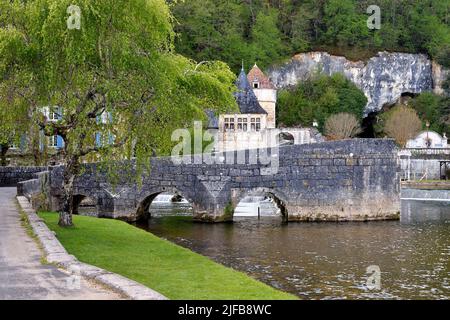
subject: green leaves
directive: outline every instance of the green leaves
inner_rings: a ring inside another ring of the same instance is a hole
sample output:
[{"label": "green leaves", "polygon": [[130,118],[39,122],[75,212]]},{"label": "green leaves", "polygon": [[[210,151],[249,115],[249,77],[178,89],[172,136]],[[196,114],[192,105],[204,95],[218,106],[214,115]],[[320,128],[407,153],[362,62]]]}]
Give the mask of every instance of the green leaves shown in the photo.
[{"label": "green leaves", "polygon": [[421,94],[417,97],[412,100],[410,104],[417,112],[420,118],[423,122],[423,127],[425,130],[425,123],[427,120],[430,124],[430,129],[439,132],[439,133],[448,132],[450,125],[448,121],[450,114],[449,105],[450,107],[450,98],[446,97],[441,97],[430,92],[426,92]]},{"label": "green leaves", "polygon": [[269,10],[267,13],[263,12],[259,12],[256,18],[256,20],[253,26],[251,35],[252,39],[252,43],[250,47],[251,52],[250,55],[253,58],[251,62],[256,61],[261,67],[265,68],[269,67],[274,61],[278,61],[283,55],[285,51],[284,45],[281,38],[281,32],[277,29],[278,12],[275,10]]},{"label": "green leaves", "polygon": [[334,114],[345,112],[355,115],[358,120],[362,119],[364,108],[368,100],[361,91],[341,74],[335,74],[330,77],[321,75],[317,75],[312,79],[301,83],[291,90],[284,90],[280,92],[278,103],[278,123],[288,126],[301,126],[310,127],[315,119],[319,122],[319,129],[322,130],[325,122],[328,117]]},{"label": "green leaves", "polygon": [[[281,61],[286,57],[298,53],[313,50],[325,50],[338,55],[344,55],[353,60],[361,60],[372,56],[378,51],[422,52],[427,53],[444,65],[450,65],[450,24],[449,20],[450,0],[425,0],[421,1],[399,0],[290,0],[276,1],[208,0],[177,1],[173,6],[173,11],[177,21],[176,28],[177,33],[176,46],[180,53],[197,60],[221,60],[227,62],[236,73],[240,70],[242,60],[248,65],[257,62],[263,69]],[[378,5],[381,10],[381,30],[369,30],[366,23],[369,16],[366,11],[370,5]]]},{"label": "green leaves", "polygon": [[26,52],[26,48],[24,35],[18,30],[13,26],[9,25],[5,27],[0,29],[0,73],[4,78],[20,61],[24,56]]},{"label": "green leaves", "polygon": [[[205,109],[223,111],[237,108],[232,95],[234,76],[225,63],[212,61],[199,64],[173,52],[174,32],[172,28],[173,18],[164,0],[36,0],[24,2],[14,1],[7,5],[2,2],[2,8],[16,13],[15,19],[0,15],[0,69],[5,77],[7,69],[14,78],[14,98],[9,100],[12,108],[16,108],[20,97],[26,97],[29,113],[33,115],[34,123],[49,134],[58,134],[65,139],[64,155],[68,159],[79,159],[89,154],[88,160],[107,161],[135,156],[141,164],[154,154],[167,154],[171,148],[170,134],[175,129],[191,125],[194,119],[203,119]],[[41,108],[48,105],[63,107],[63,118],[55,124],[42,118]],[[66,9],[71,5],[79,6],[81,14],[80,29],[68,28],[67,21],[70,15]],[[95,140],[98,135],[102,137],[101,147]],[[108,121],[104,121],[105,114]]]}]

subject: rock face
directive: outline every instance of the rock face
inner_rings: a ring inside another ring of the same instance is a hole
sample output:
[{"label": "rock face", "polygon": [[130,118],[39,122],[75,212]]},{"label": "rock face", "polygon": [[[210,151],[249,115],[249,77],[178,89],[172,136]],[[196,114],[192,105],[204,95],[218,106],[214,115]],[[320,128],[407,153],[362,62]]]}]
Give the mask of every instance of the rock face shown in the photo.
[{"label": "rock face", "polygon": [[449,72],[430,60],[426,55],[420,54],[393,53],[383,52],[365,62],[361,61],[354,62],[348,60],[344,57],[334,56],[324,52],[313,52],[296,55],[284,65],[270,69],[268,73],[271,80],[278,89],[289,87],[307,79],[317,72],[329,75],[336,73],[342,73],[366,94],[368,101],[365,110],[366,114],[374,111],[378,111],[386,104],[393,104],[401,97],[402,93],[411,93],[416,94],[426,91],[434,91],[439,94],[443,93],[441,85]]}]

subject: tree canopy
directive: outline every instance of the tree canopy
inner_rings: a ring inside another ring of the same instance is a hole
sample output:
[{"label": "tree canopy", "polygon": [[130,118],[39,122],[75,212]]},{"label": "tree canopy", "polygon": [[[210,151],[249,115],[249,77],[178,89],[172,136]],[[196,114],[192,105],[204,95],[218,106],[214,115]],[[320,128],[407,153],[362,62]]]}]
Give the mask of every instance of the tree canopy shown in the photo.
[{"label": "tree canopy", "polygon": [[[174,129],[192,126],[192,119],[205,119],[204,109],[222,111],[237,108],[233,96],[235,76],[223,62],[205,61],[199,64],[176,53],[174,47],[173,18],[165,0],[32,0],[1,1],[0,14],[0,58],[1,86],[9,86],[9,105],[17,119],[19,115],[17,105],[25,102],[35,122],[46,136],[60,135],[64,141],[64,158],[66,166],[65,185],[65,213],[69,212],[73,206],[71,183],[80,170],[80,164],[84,156],[95,153],[101,161],[136,157],[138,165],[144,165],[152,154],[168,154],[172,145],[170,135]],[[80,9],[80,28],[72,28],[67,21],[72,18],[69,7],[75,3]],[[41,112],[43,107],[57,113],[59,120],[53,122]],[[102,141],[98,143],[95,136],[100,136]],[[2,120],[2,127],[8,125]]]},{"label": "tree canopy", "polygon": [[[239,70],[242,59],[251,65],[256,60],[261,67],[266,68],[297,53],[315,50],[326,50],[333,54],[344,55],[351,59],[364,59],[381,50],[420,53],[427,53],[444,65],[450,66],[450,0],[424,0],[418,1],[400,0],[253,0],[188,0],[173,3],[173,11],[177,21],[175,30],[179,35],[176,39],[176,47],[181,53],[198,60],[215,58],[229,63],[235,72]],[[369,30],[366,23],[369,16],[366,11],[370,5],[378,5],[381,10],[381,29]]]},{"label": "tree canopy", "polygon": [[424,92],[417,97],[412,100],[410,104],[417,112],[421,120],[423,120],[423,126],[425,129],[425,122],[428,121],[430,125],[430,130],[436,131],[440,133],[449,133],[450,125],[450,97],[442,97],[437,95],[430,92]]},{"label": "tree canopy", "polygon": [[300,83],[295,87],[280,91],[279,93],[277,109],[278,114],[277,119],[279,125],[290,126],[299,126],[310,127],[314,120],[318,120],[319,130],[323,131],[324,125],[327,118],[332,115],[343,112],[353,114],[359,122],[362,119],[364,108],[367,103],[367,99],[363,92],[341,74],[333,74],[331,77],[323,75],[315,75],[310,79]]}]

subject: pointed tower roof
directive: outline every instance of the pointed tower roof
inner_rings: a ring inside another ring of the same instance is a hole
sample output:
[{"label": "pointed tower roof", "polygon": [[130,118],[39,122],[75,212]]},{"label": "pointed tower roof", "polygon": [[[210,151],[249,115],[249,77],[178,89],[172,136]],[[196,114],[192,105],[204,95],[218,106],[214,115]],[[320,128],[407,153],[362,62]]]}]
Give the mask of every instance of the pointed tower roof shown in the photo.
[{"label": "pointed tower roof", "polygon": [[210,109],[206,109],[208,110],[205,110],[206,116],[207,114],[208,122],[207,129],[218,129],[219,127],[219,120],[214,111]]},{"label": "pointed tower roof", "polygon": [[262,89],[275,89],[274,85],[272,84],[270,80],[260,69],[255,62],[255,64],[248,74],[247,77],[249,82],[251,83],[255,82],[259,82],[259,88]]},{"label": "pointed tower roof", "polygon": [[244,69],[242,69],[237,80],[236,84],[238,91],[234,94],[239,107],[242,114],[267,114],[267,112],[263,109],[259,103],[257,98],[248,80]]}]

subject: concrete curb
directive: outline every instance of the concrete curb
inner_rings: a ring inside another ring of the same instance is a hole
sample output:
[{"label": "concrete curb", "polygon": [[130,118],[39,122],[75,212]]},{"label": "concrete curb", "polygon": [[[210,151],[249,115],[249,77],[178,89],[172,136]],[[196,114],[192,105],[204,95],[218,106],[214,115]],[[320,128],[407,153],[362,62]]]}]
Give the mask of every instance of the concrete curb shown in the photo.
[{"label": "concrete curb", "polygon": [[20,196],[16,197],[23,211],[27,216],[30,224],[34,232],[42,246],[47,261],[58,266],[66,270],[79,272],[85,278],[99,282],[112,290],[119,293],[132,300],[167,300],[167,298],[159,293],[141,284],[122,276],[91,265],[80,262],[74,256],[69,254],[59,241],[54,234],[37,214],[28,201],[26,197]]}]

